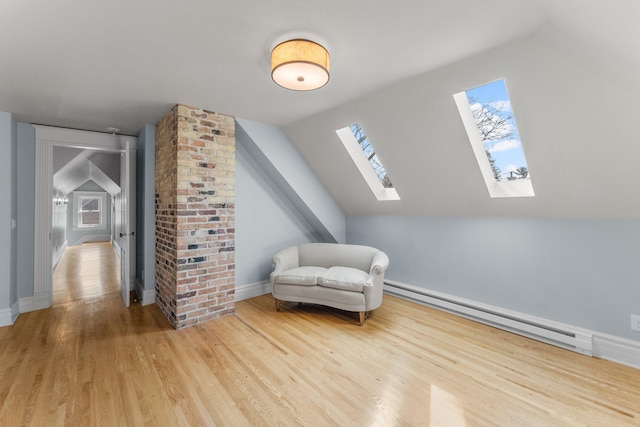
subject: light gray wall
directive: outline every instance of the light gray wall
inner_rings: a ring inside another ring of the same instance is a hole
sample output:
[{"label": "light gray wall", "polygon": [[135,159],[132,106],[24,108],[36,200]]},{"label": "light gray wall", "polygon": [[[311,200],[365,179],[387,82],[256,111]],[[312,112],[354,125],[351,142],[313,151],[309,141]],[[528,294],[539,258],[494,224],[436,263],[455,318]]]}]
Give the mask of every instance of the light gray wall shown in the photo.
[{"label": "light gray wall", "polygon": [[136,226],[136,279],[143,284],[145,290],[155,289],[155,127],[147,124],[138,135],[136,165],[137,205]]},{"label": "light gray wall", "polygon": [[12,226],[12,219],[17,219],[17,191],[15,187],[17,170],[17,124],[11,113],[0,112],[0,148],[3,154],[0,158],[0,200],[3,200],[0,204],[0,232],[0,310],[10,309],[17,300],[16,271],[17,249],[16,231]]},{"label": "light gray wall", "polygon": [[33,268],[34,246],[35,198],[35,130],[30,124],[18,123],[17,166],[17,216],[18,220],[17,235],[17,286],[18,298],[33,296],[34,273]]},{"label": "light gray wall", "polygon": [[386,278],[524,313],[629,339],[640,340],[640,333],[630,331],[630,314],[640,314],[640,270],[637,263],[640,258],[640,220],[576,219],[536,219],[485,217],[466,218],[379,216],[349,216],[347,220],[347,243],[371,245],[385,251],[391,260]]},{"label": "light gray wall", "polygon": [[79,154],[85,150],[79,148],[56,146],[53,150],[52,162],[53,166],[53,173],[56,173],[63,167]]},{"label": "light gray wall", "polygon": [[[83,238],[91,236],[107,236],[107,240],[111,233],[111,221],[115,219],[112,217],[112,208],[111,195],[96,183],[90,180],[85,183],[73,191],[86,191],[106,193],[106,228],[98,230],[94,229],[84,230],[73,230],[73,201],[72,194],[68,194],[69,203],[67,206],[67,212],[66,233],[68,246],[72,246],[81,244]],[[116,227],[116,232],[118,232],[117,225]],[[117,214],[115,220],[117,220],[118,215]]]},{"label": "light gray wall", "polygon": [[92,155],[89,160],[110,178],[115,184],[120,185],[120,157],[121,157],[119,153],[108,153],[98,152]]},{"label": "light gray wall", "polygon": [[311,226],[283,193],[249,154],[240,144],[236,144],[236,174],[235,178],[236,194],[235,198],[236,214],[236,286],[258,283],[269,279],[269,275],[272,270],[272,257],[280,250],[295,244],[318,241],[319,237]]},{"label": "light gray wall", "polygon": [[[285,130],[302,155],[347,215],[503,216],[550,218],[640,218],[640,201],[636,172],[640,151],[635,125],[640,97],[613,76],[604,74],[575,58],[570,48],[551,43],[544,37],[547,27],[532,35],[436,70],[382,88],[343,105],[286,126]],[[505,77],[532,179],[535,197],[524,198],[490,199],[453,98],[454,93]],[[355,122],[360,122],[376,150],[401,198],[398,202],[377,202],[336,135],[335,130]]]}]

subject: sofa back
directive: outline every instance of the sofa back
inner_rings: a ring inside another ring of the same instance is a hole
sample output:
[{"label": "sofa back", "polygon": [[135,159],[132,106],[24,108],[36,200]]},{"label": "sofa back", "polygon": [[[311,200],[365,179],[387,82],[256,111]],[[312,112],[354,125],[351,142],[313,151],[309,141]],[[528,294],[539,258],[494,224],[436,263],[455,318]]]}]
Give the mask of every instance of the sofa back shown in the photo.
[{"label": "sofa back", "polygon": [[331,243],[307,243],[298,246],[299,266],[316,266],[328,268],[335,266],[339,266],[356,268],[366,272],[370,271],[374,255],[380,250],[366,246]]}]

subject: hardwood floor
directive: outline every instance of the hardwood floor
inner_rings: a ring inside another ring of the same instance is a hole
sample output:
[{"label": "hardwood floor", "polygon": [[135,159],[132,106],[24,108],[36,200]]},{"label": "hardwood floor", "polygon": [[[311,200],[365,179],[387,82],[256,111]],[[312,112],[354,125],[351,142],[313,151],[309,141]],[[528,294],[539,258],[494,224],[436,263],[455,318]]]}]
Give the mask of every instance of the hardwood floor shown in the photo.
[{"label": "hardwood floor", "polygon": [[53,303],[56,305],[87,298],[97,297],[112,292],[119,292],[120,261],[110,242],[96,242],[73,246],[69,246],[53,272]]},{"label": "hardwood floor", "polygon": [[13,326],[0,328],[0,425],[73,426],[137,426],[256,425],[354,426],[628,426],[640,424],[640,371],[595,358],[589,358],[389,296],[360,328],[355,314],[317,306],[283,303],[281,311],[276,313],[273,297],[267,295],[237,303],[235,314],[175,332],[155,305],[124,307],[116,291],[91,298],[71,300],[47,310],[22,314]]}]

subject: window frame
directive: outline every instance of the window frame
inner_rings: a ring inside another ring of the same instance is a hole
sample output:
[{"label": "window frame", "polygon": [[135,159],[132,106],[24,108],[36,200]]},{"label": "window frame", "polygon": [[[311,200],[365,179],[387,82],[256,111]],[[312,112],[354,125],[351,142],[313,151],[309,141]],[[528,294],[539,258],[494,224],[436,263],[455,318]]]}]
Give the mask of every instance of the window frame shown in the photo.
[{"label": "window frame", "polygon": [[[496,180],[494,173],[486,153],[485,147],[479,133],[466,92],[471,89],[467,89],[453,95],[454,100],[461,118],[471,146],[482,175],[484,181],[491,198],[530,197],[535,197],[531,178],[501,181]],[[502,80],[506,89],[506,79],[500,78],[486,84]],[[524,156],[524,148],[520,139],[521,146]]]},{"label": "window frame", "polygon": [[[107,228],[106,219],[107,202],[106,199],[106,192],[73,191],[73,210],[72,214],[73,220],[73,230],[103,230]],[[81,223],[81,210],[80,212],[81,202],[84,199],[98,199],[98,210],[100,219],[99,224],[91,225],[85,225]]]},{"label": "window frame", "polygon": [[[385,187],[363,150],[352,131],[351,126],[358,124],[367,139],[369,144],[375,153],[375,151],[369,139],[364,131],[364,126],[357,122],[335,131],[340,140],[350,156],[355,165],[374,195],[378,201],[387,201],[400,200],[398,193],[394,187]],[[386,176],[388,177],[388,173],[377,156],[379,164],[385,171]]]}]

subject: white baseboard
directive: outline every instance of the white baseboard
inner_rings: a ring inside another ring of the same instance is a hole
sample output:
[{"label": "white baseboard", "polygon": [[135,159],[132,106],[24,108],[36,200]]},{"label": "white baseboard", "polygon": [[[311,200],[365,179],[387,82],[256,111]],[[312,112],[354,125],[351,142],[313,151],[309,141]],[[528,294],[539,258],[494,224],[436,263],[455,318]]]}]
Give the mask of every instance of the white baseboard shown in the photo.
[{"label": "white baseboard", "polygon": [[121,250],[116,240],[114,239],[112,239],[111,242],[115,252],[118,257],[120,257],[121,253]]},{"label": "white baseboard", "polygon": [[13,325],[19,314],[18,303],[17,300],[8,308],[0,309],[0,327],[8,326]]},{"label": "white baseboard", "polygon": [[143,284],[136,280],[132,283],[135,283],[135,290],[137,294],[140,299],[142,306],[150,305],[155,303],[156,294],[155,289],[149,289],[145,290]]},{"label": "white baseboard", "polygon": [[87,236],[82,236],[79,240],[75,242],[71,245],[69,246],[76,246],[80,245],[84,243],[107,242],[108,242],[112,239],[110,235],[89,235]]},{"label": "white baseboard", "polygon": [[19,303],[17,299],[16,300],[12,305],[11,307],[12,323],[12,324],[15,323],[15,322],[19,315],[20,314],[19,309]]},{"label": "white baseboard", "polygon": [[[548,325],[562,329],[572,329],[578,331],[586,337],[591,336],[592,343],[591,354],[596,357],[640,369],[640,342],[564,324],[547,319],[537,318],[526,314],[487,305],[479,302],[473,301],[415,286],[391,280],[385,280],[385,292],[401,298],[439,309],[457,315],[504,329],[506,329],[465,314],[464,309],[475,307],[508,314],[508,318],[519,319],[529,322]],[[436,299],[425,297],[424,293],[435,295],[446,301],[442,304]],[[460,304],[460,311],[453,305]],[[396,287],[402,288],[400,293]]]},{"label": "white baseboard", "polygon": [[66,240],[63,244],[54,255],[53,262],[53,267],[51,268],[55,269],[55,268],[62,257],[68,245]]},{"label": "white baseboard", "polygon": [[235,291],[235,301],[240,301],[251,298],[271,293],[271,286],[270,281],[264,281],[238,286],[236,286]]},{"label": "white baseboard", "polygon": [[48,308],[50,305],[49,294],[42,294],[40,295],[35,295],[30,297],[18,298],[19,310],[20,313],[24,313],[38,310]]},{"label": "white baseboard", "polygon": [[625,365],[640,369],[640,342],[635,341],[611,335],[594,332],[593,341],[593,355],[600,358]]}]

